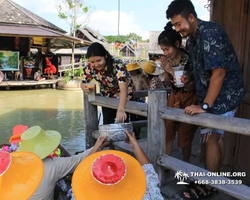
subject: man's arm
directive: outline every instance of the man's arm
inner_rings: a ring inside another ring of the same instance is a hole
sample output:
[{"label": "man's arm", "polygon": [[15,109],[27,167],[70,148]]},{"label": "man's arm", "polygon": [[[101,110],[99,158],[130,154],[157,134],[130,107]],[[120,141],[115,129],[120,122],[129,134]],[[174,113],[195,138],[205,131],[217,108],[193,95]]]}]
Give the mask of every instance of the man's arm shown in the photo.
[{"label": "man's arm", "polygon": [[[209,104],[209,107],[212,107],[221,90],[226,74],[226,69],[222,68],[214,68],[216,69],[212,69],[212,75],[210,79],[210,83],[209,85],[208,92],[203,102]],[[193,115],[197,113],[202,113],[206,112],[201,108],[201,105],[193,105],[186,107],[184,111],[185,113]]]},{"label": "man's arm", "polygon": [[210,83],[209,85],[208,92],[204,100],[204,103],[208,103],[210,108],[211,107],[212,107],[221,90],[224,80],[224,79],[226,75],[226,69],[222,68],[214,68],[216,69],[212,69],[212,75],[210,79]]}]

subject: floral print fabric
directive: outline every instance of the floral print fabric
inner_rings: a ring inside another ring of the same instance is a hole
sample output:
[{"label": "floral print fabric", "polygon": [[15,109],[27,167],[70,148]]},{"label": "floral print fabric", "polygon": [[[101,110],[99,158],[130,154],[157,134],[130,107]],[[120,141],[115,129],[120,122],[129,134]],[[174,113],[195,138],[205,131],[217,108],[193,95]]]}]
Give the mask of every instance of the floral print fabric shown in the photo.
[{"label": "floral print fabric", "polygon": [[113,67],[114,65],[113,71],[114,72],[109,75],[104,74],[107,70],[107,65],[104,70],[105,71],[101,71],[97,70],[89,64],[84,68],[82,79],[82,82],[87,83],[88,83],[93,79],[100,83],[100,92],[102,96],[115,98],[119,99],[120,95],[119,83],[127,82],[128,86],[128,99],[129,101],[132,97],[133,93],[135,89],[134,86],[132,79],[129,73],[126,69],[126,67],[124,63],[120,60],[114,58],[114,60]]},{"label": "floral print fabric", "polygon": [[158,76],[156,76],[152,78],[150,82],[150,90],[161,89],[162,89],[166,88],[163,82],[162,82]]},{"label": "floral print fabric", "polygon": [[194,72],[195,79],[196,83],[197,97],[200,104],[202,103],[207,94],[212,74],[212,69],[218,68],[222,68],[226,69],[226,75],[220,92],[218,96],[213,105],[209,111],[214,114],[222,114],[227,112],[233,110],[238,107],[243,100],[245,95],[244,88],[244,83],[241,71],[237,57],[232,44],[224,29],[217,24],[213,22],[208,22],[200,20],[199,21],[195,37],[191,35],[187,42],[187,49],[189,52]]}]

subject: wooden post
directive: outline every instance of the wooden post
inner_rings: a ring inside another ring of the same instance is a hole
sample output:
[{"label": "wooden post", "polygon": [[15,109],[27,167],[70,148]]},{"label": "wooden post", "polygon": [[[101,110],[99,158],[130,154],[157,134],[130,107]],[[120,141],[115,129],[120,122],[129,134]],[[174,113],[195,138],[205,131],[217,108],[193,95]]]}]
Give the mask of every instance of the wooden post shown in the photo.
[{"label": "wooden post", "polygon": [[95,105],[93,105],[89,102],[88,95],[86,95],[83,91],[84,99],[84,107],[85,131],[85,135],[86,149],[91,148],[93,145],[94,147],[95,141],[93,137],[92,138],[92,133],[96,130],[98,130],[98,113],[97,106]]},{"label": "wooden post", "polygon": [[148,94],[148,123],[147,144],[147,154],[150,161],[153,165],[159,177],[160,182],[160,186],[161,186],[165,183],[163,183],[164,179],[164,168],[163,168],[157,164],[157,161],[158,157],[165,153],[166,128],[166,121],[159,116],[161,116],[160,112],[160,108],[162,107],[166,107],[167,103],[167,93],[166,91],[162,91],[158,90],[160,91],[149,91]]}]

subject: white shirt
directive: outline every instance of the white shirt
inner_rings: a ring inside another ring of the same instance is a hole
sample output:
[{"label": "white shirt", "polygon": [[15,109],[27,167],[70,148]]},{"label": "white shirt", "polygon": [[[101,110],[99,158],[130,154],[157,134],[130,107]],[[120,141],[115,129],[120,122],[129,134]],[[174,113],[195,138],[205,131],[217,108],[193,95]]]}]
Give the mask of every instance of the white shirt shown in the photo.
[{"label": "white shirt", "polygon": [[35,72],[34,76],[34,80],[40,80],[41,76],[41,73]]},{"label": "white shirt", "polygon": [[145,173],[147,182],[147,187],[143,200],[164,200],[163,196],[161,195],[160,190],[158,186],[159,182],[159,179],[157,174],[154,169],[152,164],[149,163],[142,166],[143,169]]}]

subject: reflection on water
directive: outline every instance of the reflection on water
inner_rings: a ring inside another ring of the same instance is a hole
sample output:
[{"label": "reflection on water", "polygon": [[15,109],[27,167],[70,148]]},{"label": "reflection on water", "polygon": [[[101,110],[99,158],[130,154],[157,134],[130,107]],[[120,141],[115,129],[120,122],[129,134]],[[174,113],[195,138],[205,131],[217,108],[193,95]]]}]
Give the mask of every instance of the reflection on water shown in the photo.
[{"label": "reflection on water", "polygon": [[62,134],[62,144],[72,153],[86,149],[85,148],[84,122],[83,107],[83,98],[82,91],[71,91],[48,89],[39,89],[35,90],[26,90],[0,91],[0,143],[7,143],[12,133],[13,126],[20,124],[30,126],[39,125],[44,129],[56,130]]}]

